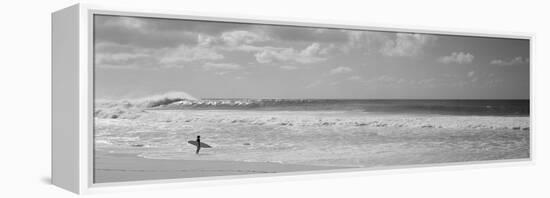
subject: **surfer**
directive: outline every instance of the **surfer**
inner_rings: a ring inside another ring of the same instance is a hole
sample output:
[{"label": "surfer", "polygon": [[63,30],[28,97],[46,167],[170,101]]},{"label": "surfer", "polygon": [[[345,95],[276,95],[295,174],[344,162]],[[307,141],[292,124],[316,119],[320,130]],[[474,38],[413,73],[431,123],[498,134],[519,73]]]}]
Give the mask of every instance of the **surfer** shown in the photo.
[{"label": "surfer", "polygon": [[201,148],[211,148],[213,147],[205,143],[201,142],[200,137],[201,136],[197,136],[197,137],[196,141],[192,140],[187,142],[190,144],[196,146],[196,154],[198,155],[200,151]]},{"label": "surfer", "polygon": [[196,150],[196,154],[200,154],[199,153],[201,147],[200,144],[201,146],[200,137],[201,136],[197,136],[197,141],[196,139],[197,145],[196,144],[197,149]]}]

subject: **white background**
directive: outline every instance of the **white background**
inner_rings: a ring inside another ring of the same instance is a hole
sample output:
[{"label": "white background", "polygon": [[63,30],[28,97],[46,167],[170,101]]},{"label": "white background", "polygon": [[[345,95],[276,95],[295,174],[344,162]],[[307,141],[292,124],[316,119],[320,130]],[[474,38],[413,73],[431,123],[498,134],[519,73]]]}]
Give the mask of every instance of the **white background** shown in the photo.
[{"label": "white background", "polygon": [[[549,63],[550,43],[549,6],[542,1],[489,1],[469,0],[453,1],[429,0],[398,1],[388,0],[366,1],[334,0],[265,0],[150,0],[99,0],[82,2],[142,9],[174,10],[245,15],[295,19],[309,19],[339,21],[347,24],[396,26],[504,33],[522,32],[535,34],[534,52],[531,57],[532,67],[533,129],[535,137],[535,165],[511,166],[492,166],[488,168],[431,169],[418,171],[383,171],[377,174],[367,173],[350,173],[315,176],[295,176],[272,179],[245,179],[221,182],[203,182],[181,189],[145,190],[93,195],[97,197],[234,197],[549,197],[550,158],[549,151],[549,125],[545,125],[549,110]],[[75,195],[49,184],[50,174],[50,89],[50,30],[50,13],[78,2],[63,0],[34,1],[19,0],[3,2],[0,12],[0,50],[0,92],[1,96],[0,121],[0,197],[70,197]]]}]

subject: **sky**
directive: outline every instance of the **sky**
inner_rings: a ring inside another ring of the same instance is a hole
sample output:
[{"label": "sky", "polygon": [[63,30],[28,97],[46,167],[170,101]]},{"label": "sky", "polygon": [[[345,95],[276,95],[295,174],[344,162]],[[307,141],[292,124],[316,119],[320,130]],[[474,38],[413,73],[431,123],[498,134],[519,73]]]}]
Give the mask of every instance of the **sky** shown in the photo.
[{"label": "sky", "polygon": [[410,32],[390,32],[238,23],[97,15],[94,18],[94,61],[95,99],[126,99],[173,92],[184,92],[198,98],[279,98],[344,99],[529,99],[529,40],[425,34]]}]

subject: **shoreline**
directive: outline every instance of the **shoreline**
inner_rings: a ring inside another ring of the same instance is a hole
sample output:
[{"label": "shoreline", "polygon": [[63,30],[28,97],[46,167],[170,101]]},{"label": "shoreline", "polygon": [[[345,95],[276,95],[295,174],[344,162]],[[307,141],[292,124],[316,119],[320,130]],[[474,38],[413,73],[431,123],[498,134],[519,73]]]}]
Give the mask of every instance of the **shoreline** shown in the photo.
[{"label": "shoreline", "polygon": [[[255,111],[212,111],[208,110],[170,111],[145,111],[136,112],[132,111],[115,113],[122,116],[115,118],[95,118],[95,183],[164,179],[187,178],[322,170],[351,168],[355,165],[364,167],[442,163],[522,158],[530,157],[530,117],[468,116],[433,116],[419,115],[407,116],[387,114],[366,115],[360,112],[287,112],[279,111],[267,113]],[[216,155],[194,155],[195,148],[187,144],[187,140],[192,140],[199,134],[206,137],[205,141],[214,146],[210,151]],[[258,161],[249,163],[250,158]]]},{"label": "shoreline", "polygon": [[175,160],[153,159],[142,158],[132,154],[113,154],[96,151],[95,156],[94,179],[94,183],[123,182],[146,180],[154,180],[219,176],[273,173],[326,170],[350,168],[352,167],[323,166],[287,164],[267,162],[251,162],[233,161],[211,160]]}]

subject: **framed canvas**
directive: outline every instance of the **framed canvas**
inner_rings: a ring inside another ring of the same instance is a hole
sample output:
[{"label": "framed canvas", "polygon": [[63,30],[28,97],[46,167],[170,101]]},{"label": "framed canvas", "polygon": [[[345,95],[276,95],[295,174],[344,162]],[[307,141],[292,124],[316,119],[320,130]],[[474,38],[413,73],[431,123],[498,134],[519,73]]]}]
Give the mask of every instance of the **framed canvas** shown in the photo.
[{"label": "framed canvas", "polygon": [[374,170],[455,165],[465,167],[480,164],[532,162],[532,134],[530,126],[530,65],[532,36],[406,28],[377,27],[307,21],[287,21],[278,19],[127,10],[84,5],[75,5],[52,14],[52,183],[75,193],[83,193],[114,186],[138,184],[159,185],[189,181]]}]

